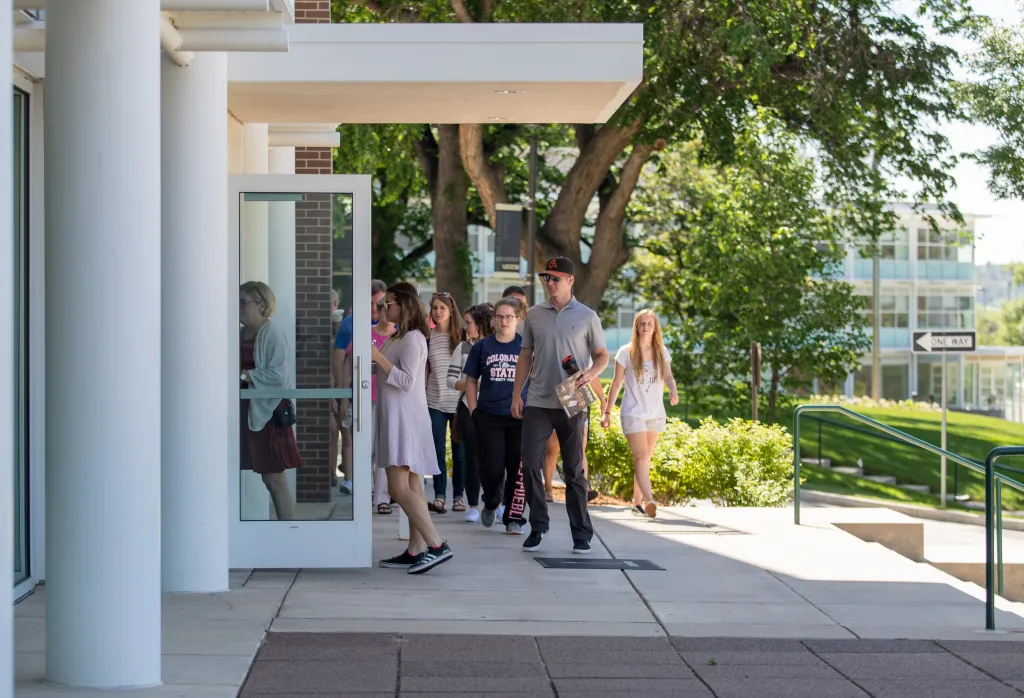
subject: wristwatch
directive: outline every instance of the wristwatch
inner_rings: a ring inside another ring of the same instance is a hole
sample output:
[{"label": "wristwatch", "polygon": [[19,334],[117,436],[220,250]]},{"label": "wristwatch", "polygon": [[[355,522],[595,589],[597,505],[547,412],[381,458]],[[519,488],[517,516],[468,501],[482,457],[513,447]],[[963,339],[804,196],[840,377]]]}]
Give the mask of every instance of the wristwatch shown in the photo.
[{"label": "wristwatch", "polygon": [[243,370],[240,375],[240,380],[243,382],[248,382],[248,378],[247,374],[245,370]]}]

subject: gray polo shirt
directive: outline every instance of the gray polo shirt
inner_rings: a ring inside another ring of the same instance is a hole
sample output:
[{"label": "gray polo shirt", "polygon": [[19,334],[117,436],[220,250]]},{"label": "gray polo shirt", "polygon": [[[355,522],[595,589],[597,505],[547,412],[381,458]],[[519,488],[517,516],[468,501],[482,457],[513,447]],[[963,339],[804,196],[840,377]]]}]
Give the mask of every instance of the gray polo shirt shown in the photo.
[{"label": "gray polo shirt", "polygon": [[533,349],[534,353],[526,406],[553,409],[561,408],[554,388],[568,377],[561,367],[562,360],[571,353],[583,371],[592,366],[592,354],[606,348],[604,335],[599,318],[595,311],[573,298],[561,311],[556,311],[551,301],[536,305],[528,312],[522,328],[522,349]]}]

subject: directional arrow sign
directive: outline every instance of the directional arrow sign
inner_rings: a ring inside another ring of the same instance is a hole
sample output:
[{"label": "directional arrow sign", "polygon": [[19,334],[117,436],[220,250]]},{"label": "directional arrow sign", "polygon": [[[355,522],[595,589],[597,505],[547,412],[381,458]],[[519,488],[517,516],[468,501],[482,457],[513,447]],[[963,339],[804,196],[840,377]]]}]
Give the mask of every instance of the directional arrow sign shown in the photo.
[{"label": "directional arrow sign", "polygon": [[912,351],[915,353],[967,353],[976,351],[976,331],[930,331],[928,332],[913,332]]}]

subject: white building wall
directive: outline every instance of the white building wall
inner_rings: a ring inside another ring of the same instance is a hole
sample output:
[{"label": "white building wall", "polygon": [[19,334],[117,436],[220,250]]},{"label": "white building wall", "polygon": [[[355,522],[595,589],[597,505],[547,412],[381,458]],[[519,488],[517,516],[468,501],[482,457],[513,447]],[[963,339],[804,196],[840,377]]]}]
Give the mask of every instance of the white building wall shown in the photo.
[{"label": "white building wall", "polygon": [[228,144],[228,172],[231,174],[239,174],[244,172],[244,129],[243,124],[233,117],[229,113],[226,118],[227,122]]}]

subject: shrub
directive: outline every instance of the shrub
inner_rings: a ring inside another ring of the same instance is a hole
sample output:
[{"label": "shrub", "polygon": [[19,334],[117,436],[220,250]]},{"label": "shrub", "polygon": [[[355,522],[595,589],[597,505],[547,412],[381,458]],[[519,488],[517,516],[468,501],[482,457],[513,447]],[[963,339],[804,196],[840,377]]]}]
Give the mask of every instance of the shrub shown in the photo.
[{"label": "shrub", "polygon": [[806,400],[810,404],[823,404],[836,405],[854,409],[866,409],[873,408],[896,409],[923,412],[941,412],[941,405],[934,403],[920,400],[916,401],[907,399],[903,400],[889,400],[885,399],[877,400],[866,396],[858,397],[850,397],[842,395],[812,395]]},{"label": "shrub", "polygon": [[[710,500],[721,506],[783,506],[790,496],[792,471],[792,441],[785,429],[777,425],[769,425],[736,419],[722,425],[710,418],[701,422],[699,428],[693,429],[679,419],[669,418],[667,428],[658,441],[651,465],[652,489],[657,500],[668,504],[684,504],[693,498]],[[633,479],[632,455],[619,425],[618,413],[613,413],[611,427],[607,430],[592,428],[587,451],[591,481],[602,491],[627,499],[632,497]]]}]

